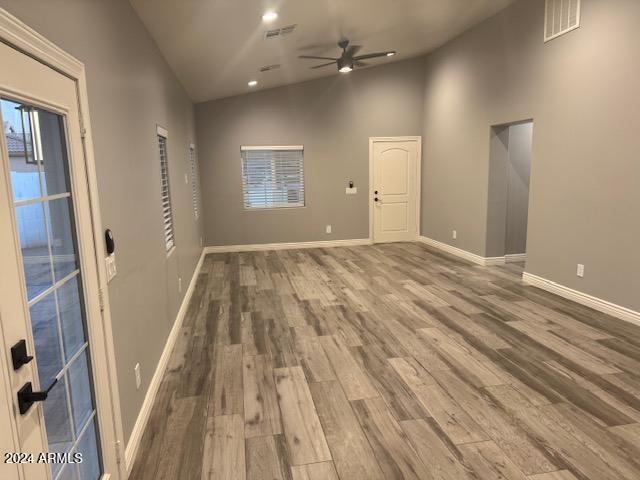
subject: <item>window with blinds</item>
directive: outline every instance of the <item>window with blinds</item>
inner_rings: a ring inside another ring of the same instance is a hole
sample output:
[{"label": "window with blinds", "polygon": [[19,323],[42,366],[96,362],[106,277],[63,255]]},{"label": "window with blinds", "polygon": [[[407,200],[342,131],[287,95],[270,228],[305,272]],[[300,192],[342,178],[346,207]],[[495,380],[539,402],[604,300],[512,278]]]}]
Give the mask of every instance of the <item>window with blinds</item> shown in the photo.
[{"label": "window with blinds", "polygon": [[192,202],[194,214],[196,220],[199,216],[198,193],[198,170],[196,157],[195,146],[192,144],[190,147],[191,178],[192,194]]},{"label": "window with blinds", "polygon": [[278,146],[276,147],[241,147],[243,192],[244,196],[244,205],[246,209],[303,207],[305,204],[304,185],[303,146]]},{"label": "window with blinds", "polygon": [[168,253],[175,245],[174,227],[172,209],[169,175],[168,157],[167,150],[167,131],[159,127],[157,137],[158,141],[161,176],[161,194],[164,234],[165,248]]}]

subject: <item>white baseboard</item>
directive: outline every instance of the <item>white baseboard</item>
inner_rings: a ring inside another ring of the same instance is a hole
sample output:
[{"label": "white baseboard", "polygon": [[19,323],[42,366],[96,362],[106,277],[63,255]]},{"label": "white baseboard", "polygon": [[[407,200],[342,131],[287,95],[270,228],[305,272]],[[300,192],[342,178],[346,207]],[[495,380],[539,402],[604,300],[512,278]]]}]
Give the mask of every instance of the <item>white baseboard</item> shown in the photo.
[{"label": "white baseboard", "polygon": [[534,286],[557,295],[615,317],[635,324],[640,326],[640,312],[638,312],[590,295],[567,287],[547,279],[525,272],[523,275],[523,282],[528,285]]},{"label": "white baseboard", "polygon": [[483,257],[478,255],[430,238],[429,237],[419,236],[418,241],[443,251],[464,259],[476,264],[483,266],[503,265],[505,261],[504,257]]},{"label": "white baseboard", "polygon": [[525,252],[520,254],[508,254],[504,256],[505,263],[513,263],[526,261],[527,256]]},{"label": "white baseboard", "polygon": [[147,423],[160,385],[163,377],[175,343],[179,335],[180,329],[187,311],[205,256],[205,251],[203,249],[180,307],[155,371],[150,383],[142,406],[125,450],[125,464],[127,477],[130,473]]},{"label": "white baseboard", "polygon": [[212,253],[243,252],[254,251],[282,250],[293,249],[318,248],[341,247],[351,246],[372,245],[371,239],[348,239],[346,240],[312,241],[308,242],[277,243],[259,244],[235,245],[213,246],[208,246],[204,248],[205,254]]}]

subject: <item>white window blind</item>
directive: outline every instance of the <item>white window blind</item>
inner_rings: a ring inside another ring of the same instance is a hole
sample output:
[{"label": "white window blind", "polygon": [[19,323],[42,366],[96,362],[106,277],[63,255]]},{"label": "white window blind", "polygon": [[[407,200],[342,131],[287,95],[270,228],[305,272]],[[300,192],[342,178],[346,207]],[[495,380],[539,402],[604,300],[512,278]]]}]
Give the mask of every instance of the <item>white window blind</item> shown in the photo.
[{"label": "white window blind", "polygon": [[191,175],[192,196],[192,200],[194,215],[196,219],[199,217],[198,192],[198,170],[195,150],[195,146],[191,144],[190,149]]},{"label": "white window blind", "polygon": [[164,233],[165,247],[168,253],[175,245],[174,228],[172,210],[169,174],[168,158],[167,151],[167,137],[165,132],[158,131],[158,140],[161,175],[161,193]]},{"label": "white window blind", "polygon": [[278,146],[276,147],[241,147],[244,205],[246,209],[300,207],[305,205],[304,185],[303,146]]}]

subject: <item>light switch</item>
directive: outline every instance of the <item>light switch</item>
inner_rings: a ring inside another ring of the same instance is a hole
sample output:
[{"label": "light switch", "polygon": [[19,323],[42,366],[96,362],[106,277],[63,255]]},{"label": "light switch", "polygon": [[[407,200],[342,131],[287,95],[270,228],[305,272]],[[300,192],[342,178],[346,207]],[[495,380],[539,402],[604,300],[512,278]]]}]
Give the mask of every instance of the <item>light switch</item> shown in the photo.
[{"label": "light switch", "polygon": [[107,276],[107,282],[109,282],[114,278],[117,273],[115,258],[115,254],[110,254],[112,255],[108,255],[105,259],[105,263]]},{"label": "light switch", "polygon": [[357,187],[353,187],[351,188],[347,187],[346,190],[346,194],[349,195],[357,194]]}]

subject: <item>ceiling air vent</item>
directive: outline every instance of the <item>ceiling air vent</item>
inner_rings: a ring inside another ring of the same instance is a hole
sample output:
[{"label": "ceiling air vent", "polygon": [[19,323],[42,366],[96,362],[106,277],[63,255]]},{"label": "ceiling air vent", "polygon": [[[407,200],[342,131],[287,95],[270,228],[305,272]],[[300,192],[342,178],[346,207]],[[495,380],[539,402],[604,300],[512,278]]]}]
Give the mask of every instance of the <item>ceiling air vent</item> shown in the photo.
[{"label": "ceiling air vent", "polygon": [[581,0],[546,0],[545,15],[545,28],[544,41],[547,42],[573,30],[580,26],[580,6]]},{"label": "ceiling air vent", "polygon": [[265,39],[271,39],[287,35],[293,33],[297,25],[293,24],[280,28],[273,29],[265,31]]},{"label": "ceiling air vent", "polygon": [[282,66],[279,64],[272,64],[274,65],[269,65],[261,67],[259,71],[261,72],[265,72],[278,69]]}]

